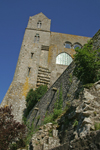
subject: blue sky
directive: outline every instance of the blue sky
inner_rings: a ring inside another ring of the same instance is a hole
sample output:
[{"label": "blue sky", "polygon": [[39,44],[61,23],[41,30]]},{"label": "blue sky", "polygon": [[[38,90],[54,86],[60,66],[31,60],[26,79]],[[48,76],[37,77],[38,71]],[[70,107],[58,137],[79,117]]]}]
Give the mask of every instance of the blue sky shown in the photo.
[{"label": "blue sky", "polygon": [[64,33],[84,36],[91,37],[99,30],[100,26],[100,0],[0,0],[0,104],[13,79],[14,74],[21,46],[22,40],[23,40],[24,32],[28,22],[29,16],[32,16],[41,12],[43,12],[50,20],[51,18],[51,31]]}]

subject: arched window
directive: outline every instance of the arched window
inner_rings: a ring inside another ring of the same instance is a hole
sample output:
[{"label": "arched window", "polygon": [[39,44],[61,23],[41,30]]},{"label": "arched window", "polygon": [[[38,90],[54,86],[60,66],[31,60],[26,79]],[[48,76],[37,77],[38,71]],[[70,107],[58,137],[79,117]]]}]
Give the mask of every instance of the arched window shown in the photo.
[{"label": "arched window", "polygon": [[70,65],[70,64],[73,60],[70,55],[69,55],[66,53],[63,53],[59,54],[56,58],[56,64],[69,65]]},{"label": "arched window", "polygon": [[65,42],[64,45],[65,48],[71,48],[71,45],[73,45],[69,42]]},{"label": "arched window", "polygon": [[39,43],[40,36],[38,35],[40,34],[36,34],[34,38],[34,43]]},{"label": "arched window", "polygon": [[37,24],[37,28],[41,28],[42,23],[40,22],[42,21],[38,21]]},{"label": "arched window", "polygon": [[78,47],[79,48],[83,47],[81,45],[81,44],[76,43],[75,45],[74,43],[74,49]]}]

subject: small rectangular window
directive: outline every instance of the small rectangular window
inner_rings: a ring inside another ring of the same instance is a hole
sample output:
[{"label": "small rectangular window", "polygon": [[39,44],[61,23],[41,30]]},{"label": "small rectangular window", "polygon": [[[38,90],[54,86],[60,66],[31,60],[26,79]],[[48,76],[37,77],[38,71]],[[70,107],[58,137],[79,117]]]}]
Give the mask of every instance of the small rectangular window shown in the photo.
[{"label": "small rectangular window", "polygon": [[38,35],[40,34],[36,34],[34,38],[34,43],[39,43],[40,36]]},{"label": "small rectangular window", "polygon": [[31,60],[33,57],[34,53],[32,51],[31,54]]}]

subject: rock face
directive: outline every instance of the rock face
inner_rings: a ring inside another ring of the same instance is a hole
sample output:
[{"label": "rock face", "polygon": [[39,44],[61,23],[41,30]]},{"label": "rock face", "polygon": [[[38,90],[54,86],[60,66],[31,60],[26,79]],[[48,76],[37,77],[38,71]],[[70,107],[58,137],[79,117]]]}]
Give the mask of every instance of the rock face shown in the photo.
[{"label": "rock face", "polygon": [[45,125],[40,127],[38,132],[37,132],[33,135],[31,145],[31,149],[38,150],[48,150],[57,146],[60,146],[60,140],[58,136],[58,130],[56,129],[56,125],[51,124],[53,123],[49,123]]},{"label": "rock face", "polygon": [[97,81],[90,89],[84,88],[80,93],[78,99],[69,100],[66,104],[67,105],[71,104],[70,105],[69,109],[63,113],[62,114],[56,121],[57,121],[58,125],[54,125],[51,123],[49,123],[40,127],[38,132],[35,133],[32,138],[31,143],[31,148],[35,150],[82,150],[99,150],[100,148],[100,131],[96,131],[94,130],[100,129],[100,110],[99,112],[100,104],[100,81]]},{"label": "rock face", "polygon": [[82,93],[84,94],[80,95],[79,94],[79,99],[75,99],[71,102],[71,106],[70,110],[63,115],[58,121],[59,128],[58,131],[59,131],[58,133],[60,140],[61,145],[58,147],[51,150],[55,150],[77,150],[99,150],[100,148],[100,131],[94,131],[100,129],[100,110],[99,112],[100,106],[100,81],[98,81],[89,89],[87,89],[85,88]]},{"label": "rock face", "polygon": [[100,131],[96,131],[92,132],[85,137],[81,138],[78,139],[65,144],[61,145],[58,147],[51,149],[49,150],[100,150]]}]

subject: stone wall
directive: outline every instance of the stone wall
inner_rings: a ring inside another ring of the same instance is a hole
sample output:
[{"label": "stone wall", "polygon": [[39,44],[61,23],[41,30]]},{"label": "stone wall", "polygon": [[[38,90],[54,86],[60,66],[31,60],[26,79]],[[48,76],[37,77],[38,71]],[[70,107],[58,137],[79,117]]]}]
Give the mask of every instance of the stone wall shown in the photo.
[{"label": "stone wall", "polygon": [[[61,53],[66,53],[73,58],[73,56],[75,53],[74,47],[75,43],[79,43],[82,46],[91,38],[87,37],[86,37],[74,35],[59,33],[51,32],[50,39],[50,44],[48,56],[48,63],[49,69],[51,72],[51,81],[50,85],[52,85],[63,72],[68,66],[64,65],[62,65],[56,64],[56,57]],[[64,42],[70,42],[71,44],[71,48],[65,48],[64,44],[66,43]]]},{"label": "stone wall", "polygon": [[[75,98],[79,91],[78,92],[79,85],[80,87],[80,82],[78,81],[76,77],[72,77],[74,67],[75,67],[74,63],[72,63],[72,64],[68,66],[68,67],[63,73],[51,87],[41,100],[36,105],[31,111],[28,117],[29,122],[30,122],[31,124],[34,119],[34,124],[35,126],[40,125],[41,125],[43,121],[43,117],[44,118],[47,111],[49,112],[47,113],[52,113],[54,106],[55,101],[56,103],[57,97],[57,90],[59,90],[59,94],[62,89],[63,101],[63,109],[66,105],[67,100],[68,101],[72,101]],[[40,116],[39,120],[38,118],[37,120],[38,116]]]}]

